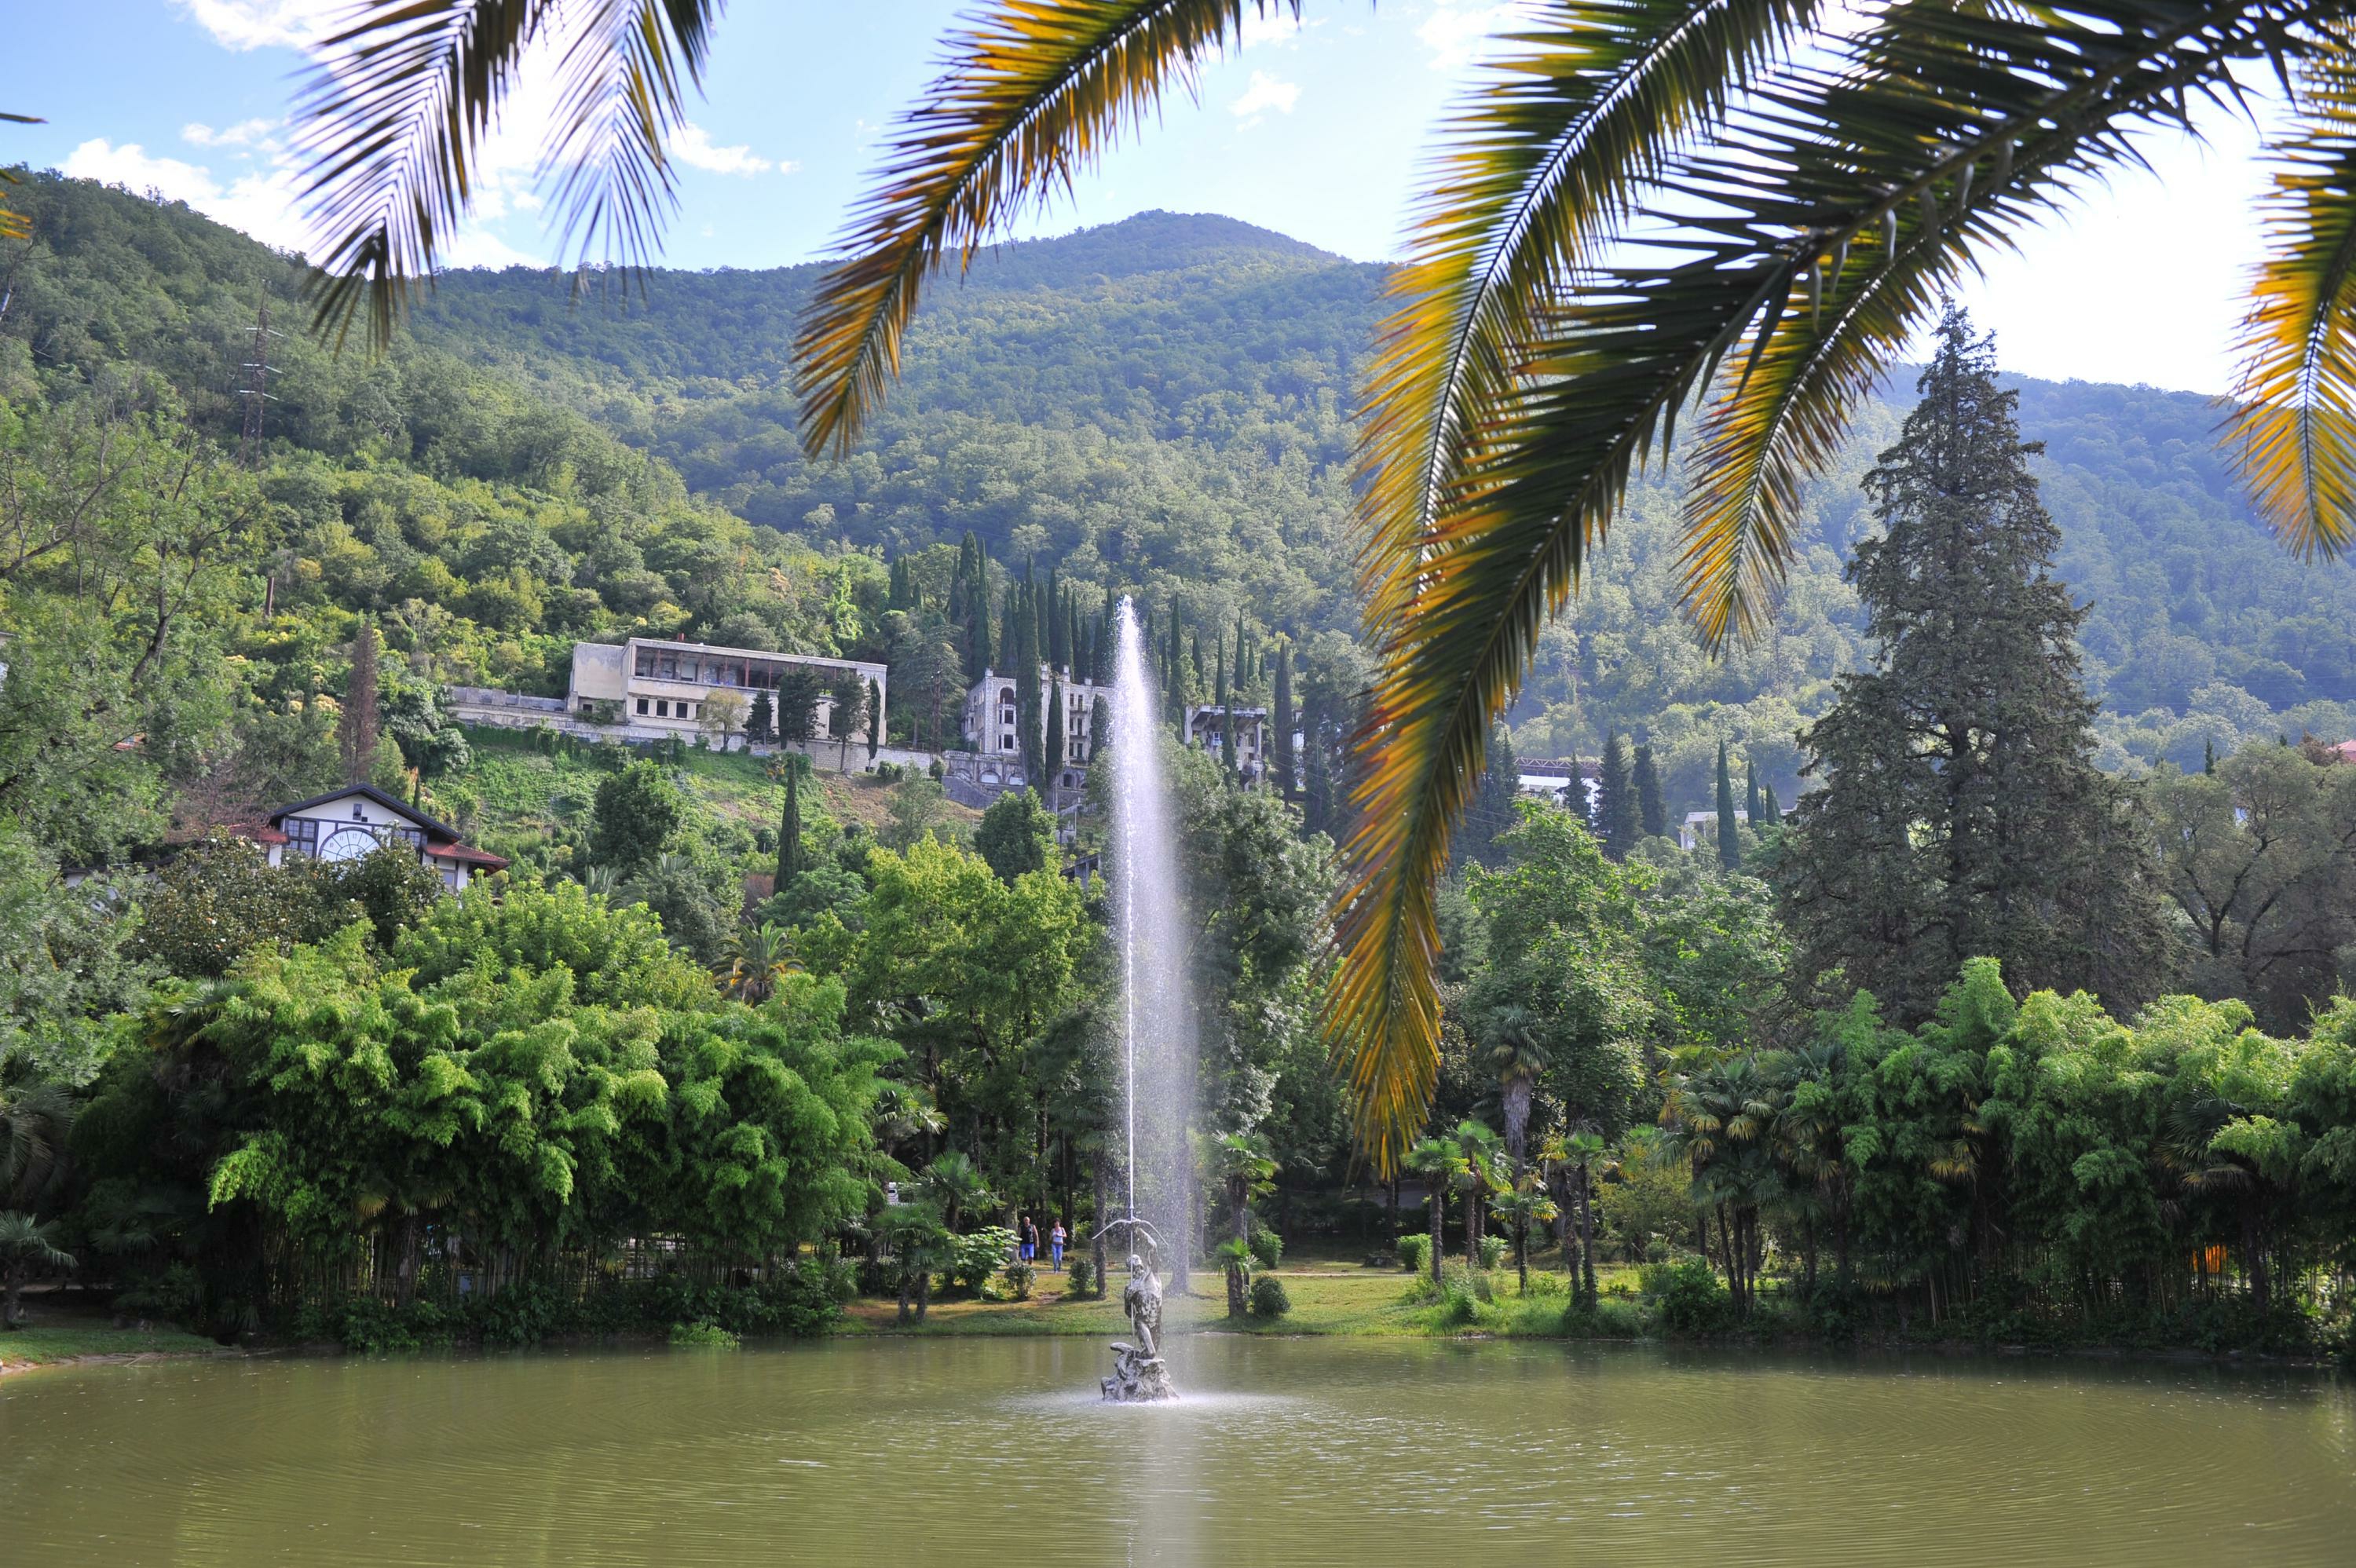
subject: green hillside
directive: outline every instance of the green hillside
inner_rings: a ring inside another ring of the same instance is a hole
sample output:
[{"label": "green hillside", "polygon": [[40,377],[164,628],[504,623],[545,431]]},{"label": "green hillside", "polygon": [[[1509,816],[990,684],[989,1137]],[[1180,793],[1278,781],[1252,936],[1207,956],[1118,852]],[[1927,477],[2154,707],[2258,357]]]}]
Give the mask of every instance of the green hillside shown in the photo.
[{"label": "green hillside", "polygon": [[[410,338],[384,362],[331,355],[294,331],[277,343],[268,442],[284,592],[340,616],[429,605],[450,617],[405,653],[434,677],[554,689],[571,639],[651,629],[791,648],[896,656],[884,612],[884,560],[913,551],[928,593],[946,592],[948,549],[970,528],[1001,565],[1130,592],[1197,626],[1291,634],[1329,687],[1357,679],[1348,500],[1353,385],[1381,305],[1382,272],[1226,219],[1155,213],[1058,240],[1003,247],[936,291],[909,341],[905,374],[864,443],[844,460],[812,462],[798,447],[787,377],[793,322],[815,270],[668,272],[572,296],[562,279],[526,270],[449,274],[421,306]],[[2141,388],[2023,382],[2022,428],[2049,447],[2038,468],[2064,540],[2060,568],[2092,611],[2083,643],[2110,767],[2198,759],[2251,738],[2356,730],[2356,568],[2295,560],[2253,524],[2211,439],[2217,412],[2205,399]],[[1717,739],[1730,736],[1788,799],[1799,784],[1793,734],[1860,656],[1858,613],[1840,570],[1865,517],[1855,481],[1895,430],[1903,384],[1811,496],[1812,518],[1773,629],[1720,661],[1703,656],[1674,613],[1675,476],[1647,478],[1572,610],[1547,635],[1514,723],[1522,755],[1594,754],[1608,731],[1645,732],[1664,761],[1673,809],[1705,804]],[[299,328],[291,264],[187,209],[46,177],[28,190],[40,239],[10,266],[14,294],[0,332],[16,385],[86,386],[135,366],[214,440],[236,442],[240,366],[262,293]]]},{"label": "green hillside", "polygon": [[[542,389],[674,464],[691,486],[751,520],[820,540],[903,551],[977,531],[1001,559],[1037,558],[1087,579],[1151,585],[1208,622],[1237,615],[1299,631],[1350,629],[1350,546],[1344,525],[1353,379],[1379,313],[1382,272],[1226,219],[1152,213],[1064,239],[1005,247],[936,293],[910,339],[904,374],[870,437],[847,463],[810,463],[797,447],[786,378],[792,322],[816,270],[656,273],[640,293],[607,290],[573,309],[550,276],[521,270],[454,274],[418,319],[420,338]],[[2023,381],[2022,427],[2049,448],[2037,468],[2065,540],[2061,570],[2094,611],[2083,643],[2090,682],[2105,704],[2106,764],[2199,760],[2204,747],[2283,731],[2347,734],[2356,697],[2356,570],[2292,560],[2251,521],[2211,438],[2218,413],[2208,399],[2141,388]],[[1668,567],[1676,486],[1657,476],[1644,487],[1574,612],[1548,637],[1515,723],[1523,753],[1594,752],[1607,730],[1647,729],[1670,759],[1672,794],[1698,805],[1716,735],[1729,731],[1787,789],[1798,761],[1789,735],[1858,654],[1856,612],[1839,569],[1865,518],[1855,480],[1890,436],[1912,386],[1901,384],[1812,497],[1813,519],[1775,631],[1720,663],[1701,658],[1675,620]]]}]

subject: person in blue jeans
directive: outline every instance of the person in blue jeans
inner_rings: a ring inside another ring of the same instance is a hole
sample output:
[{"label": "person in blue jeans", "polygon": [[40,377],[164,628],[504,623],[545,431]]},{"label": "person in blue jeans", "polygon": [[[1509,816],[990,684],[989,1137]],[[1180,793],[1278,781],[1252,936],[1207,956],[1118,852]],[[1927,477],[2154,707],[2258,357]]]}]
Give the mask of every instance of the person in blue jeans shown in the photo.
[{"label": "person in blue jeans", "polygon": [[1066,1232],[1059,1217],[1054,1223],[1051,1233],[1051,1242],[1054,1269],[1058,1272],[1062,1271],[1064,1253],[1066,1242]]},{"label": "person in blue jeans", "polygon": [[1020,1217],[1020,1257],[1026,1263],[1033,1261],[1036,1253],[1037,1233],[1035,1224],[1028,1214]]}]

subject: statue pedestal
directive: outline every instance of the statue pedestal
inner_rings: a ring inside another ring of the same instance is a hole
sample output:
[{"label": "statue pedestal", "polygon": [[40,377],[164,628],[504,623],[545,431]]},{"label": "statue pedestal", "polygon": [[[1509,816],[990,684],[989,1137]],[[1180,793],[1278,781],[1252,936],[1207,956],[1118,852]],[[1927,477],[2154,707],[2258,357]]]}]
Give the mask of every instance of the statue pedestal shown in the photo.
[{"label": "statue pedestal", "polygon": [[1100,1380],[1104,1400],[1115,1403],[1149,1403],[1178,1398],[1162,1359],[1125,1342],[1115,1342],[1112,1347],[1116,1360],[1114,1375]]}]

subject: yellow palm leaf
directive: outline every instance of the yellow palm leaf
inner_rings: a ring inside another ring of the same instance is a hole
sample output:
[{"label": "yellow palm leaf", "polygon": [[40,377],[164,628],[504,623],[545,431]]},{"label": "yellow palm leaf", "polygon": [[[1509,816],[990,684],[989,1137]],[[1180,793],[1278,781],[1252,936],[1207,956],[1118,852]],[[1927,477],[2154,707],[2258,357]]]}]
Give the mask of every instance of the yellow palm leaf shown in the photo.
[{"label": "yellow palm leaf", "polygon": [[841,242],[848,255],[822,282],[797,340],[803,440],[809,451],[845,448],[897,366],[899,341],[916,307],[921,283],[954,252],[965,262],[1033,203],[1046,200],[1158,106],[1167,86],[1192,87],[1194,66],[1240,38],[1245,15],[1299,14],[1301,0],[1001,0],[952,40],[945,74],[898,127],[878,189],[855,213]]}]

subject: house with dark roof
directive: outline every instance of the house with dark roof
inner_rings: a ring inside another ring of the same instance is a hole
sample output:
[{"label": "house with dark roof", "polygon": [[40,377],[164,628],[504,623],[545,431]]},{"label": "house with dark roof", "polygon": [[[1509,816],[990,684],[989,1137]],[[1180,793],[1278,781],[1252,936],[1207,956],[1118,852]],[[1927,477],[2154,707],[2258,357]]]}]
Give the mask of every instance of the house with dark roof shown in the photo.
[{"label": "house with dark roof", "polygon": [[506,869],[508,859],[465,844],[455,829],[371,784],[357,784],[275,809],[247,836],[265,848],[270,865],[278,866],[290,852],[326,861],[356,860],[391,845],[409,845],[450,891],[463,890],[473,879]]}]

